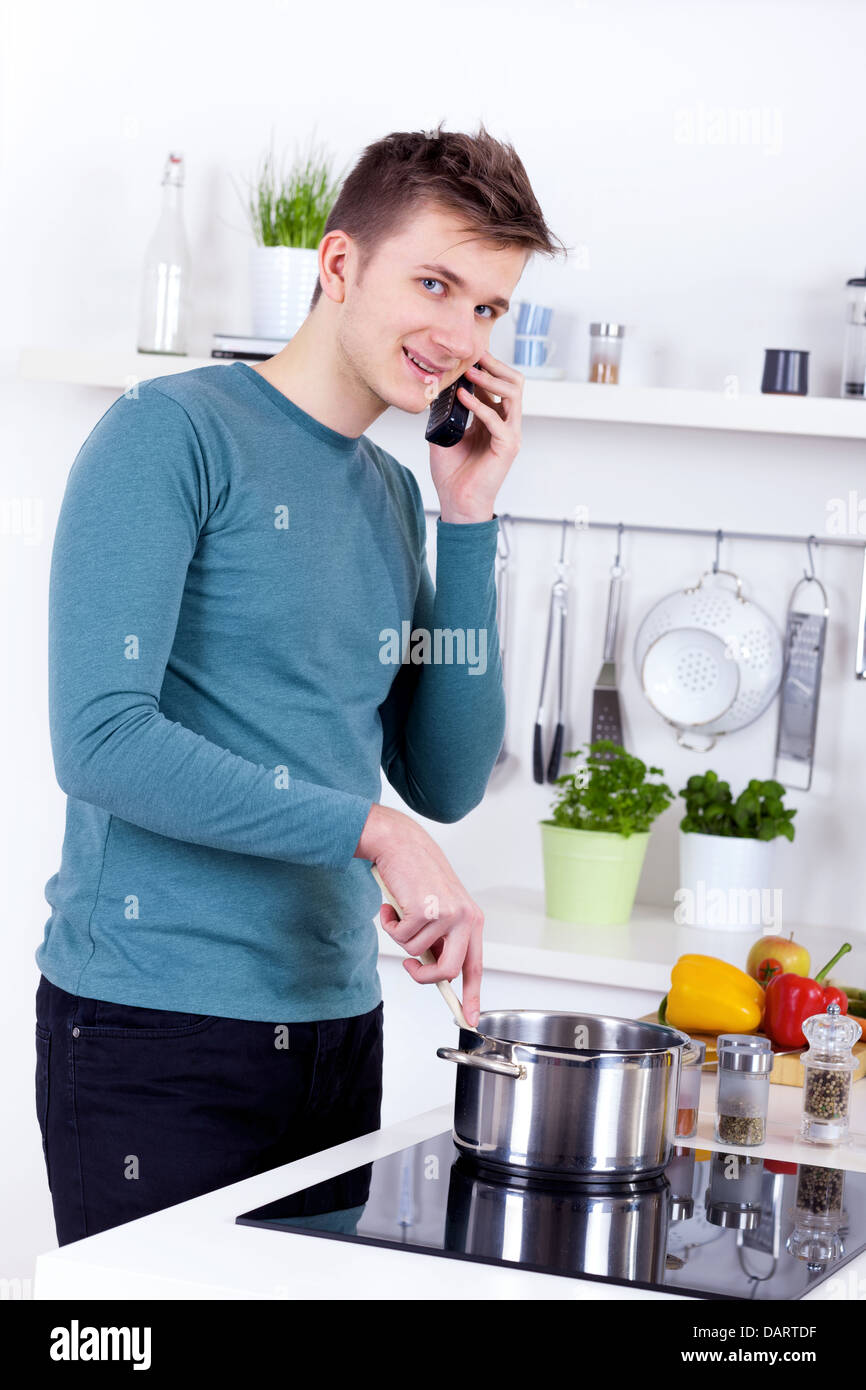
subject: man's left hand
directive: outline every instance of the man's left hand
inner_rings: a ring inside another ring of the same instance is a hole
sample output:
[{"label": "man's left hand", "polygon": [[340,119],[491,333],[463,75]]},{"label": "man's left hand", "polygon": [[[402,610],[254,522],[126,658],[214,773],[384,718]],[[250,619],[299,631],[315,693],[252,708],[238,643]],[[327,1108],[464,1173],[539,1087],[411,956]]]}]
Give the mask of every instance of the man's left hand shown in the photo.
[{"label": "man's left hand", "polygon": [[521,442],[523,376],[514,366],[503,363],[486,350],[480,356],[481,368],[470,367],[465,374],[475,387],[474,394],[460,386],[457,398],[474,413],[474,417],[460,442],[448,448],[430,444],[431,475],[439,497],[442,522],[466,523],[492,520],[497,492],[519,450]]}]

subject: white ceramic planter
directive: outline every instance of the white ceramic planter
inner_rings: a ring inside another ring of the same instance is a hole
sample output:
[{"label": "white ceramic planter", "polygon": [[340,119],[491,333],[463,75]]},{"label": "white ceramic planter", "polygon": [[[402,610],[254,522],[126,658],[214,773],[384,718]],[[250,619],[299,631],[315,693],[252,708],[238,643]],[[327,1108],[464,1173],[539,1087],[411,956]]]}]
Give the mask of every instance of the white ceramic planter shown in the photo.
[{"label": "white ceramic planter", "polygon": [[779,840],[761,841],[755,839],[719,836],[680,831],[680,870],[675,919],[680,924],[719,930],[749,931],[760,934],[764,928],[781,931],[781,888],[777,850]]},{"label": "white ceramic planter", "polygon": [[283,247],[256,247],[250,250],[250,286],[252,335],[287,340],[294,335],[309,313],[311,299],[318,280],[318,249]]}]

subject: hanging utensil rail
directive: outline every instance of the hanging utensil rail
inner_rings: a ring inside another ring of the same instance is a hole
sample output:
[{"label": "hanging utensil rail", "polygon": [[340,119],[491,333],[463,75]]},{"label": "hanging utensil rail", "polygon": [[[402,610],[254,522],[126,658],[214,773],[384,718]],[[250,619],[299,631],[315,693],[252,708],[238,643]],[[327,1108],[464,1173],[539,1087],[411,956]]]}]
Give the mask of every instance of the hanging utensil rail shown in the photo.
[{"label": "hanging utensil rail", "polygon": [[[782,542],[809,546],[813,544],[819,547],[832,546],[858,549],[862,552],[861,575],[856,635],[855,677],[866,681],[866,541],[857,538],[796,535],[721,529],[666,526],[635,523],[596,521],[577,521],[567,517],[523,516],[505,512],[497,515],[510,522],[560,526],[572,523],[577,530],[600,529],[671,535],[682,535],[714,538],[716,542],[717,566],[719,545],[726,539],[737,539],[770,542]],[[425,508],[425,514],[437,518],[440,514],[438,508]]]}]

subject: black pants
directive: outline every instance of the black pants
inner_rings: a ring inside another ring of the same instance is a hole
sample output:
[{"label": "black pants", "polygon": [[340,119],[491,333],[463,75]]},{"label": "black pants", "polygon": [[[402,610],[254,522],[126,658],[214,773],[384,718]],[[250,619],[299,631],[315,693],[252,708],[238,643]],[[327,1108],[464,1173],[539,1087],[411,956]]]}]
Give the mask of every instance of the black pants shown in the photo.
[{"label": "black pants", "polygon": [[383,1004],[360,1016],[314,1022],[265,1023],[140,1008],[70,995],[41,976],[36,995],[36,1102],[59,1245],[66,1244],[379,1129],[382,1094]]}]

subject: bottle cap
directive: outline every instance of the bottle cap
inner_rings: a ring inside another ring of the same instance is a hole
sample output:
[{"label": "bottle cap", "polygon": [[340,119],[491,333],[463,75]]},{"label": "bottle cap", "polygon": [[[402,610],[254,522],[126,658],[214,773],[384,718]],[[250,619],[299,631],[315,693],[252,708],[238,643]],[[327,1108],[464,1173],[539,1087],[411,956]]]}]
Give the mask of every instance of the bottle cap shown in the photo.
[{"label": "bottle cap", "polygon": [[770,1038],[750,1035],[720,1034],[717,1040],[718,1065],[720,1070],[758,1074],[765,1074],[771,1071],[774,1061]]}]

